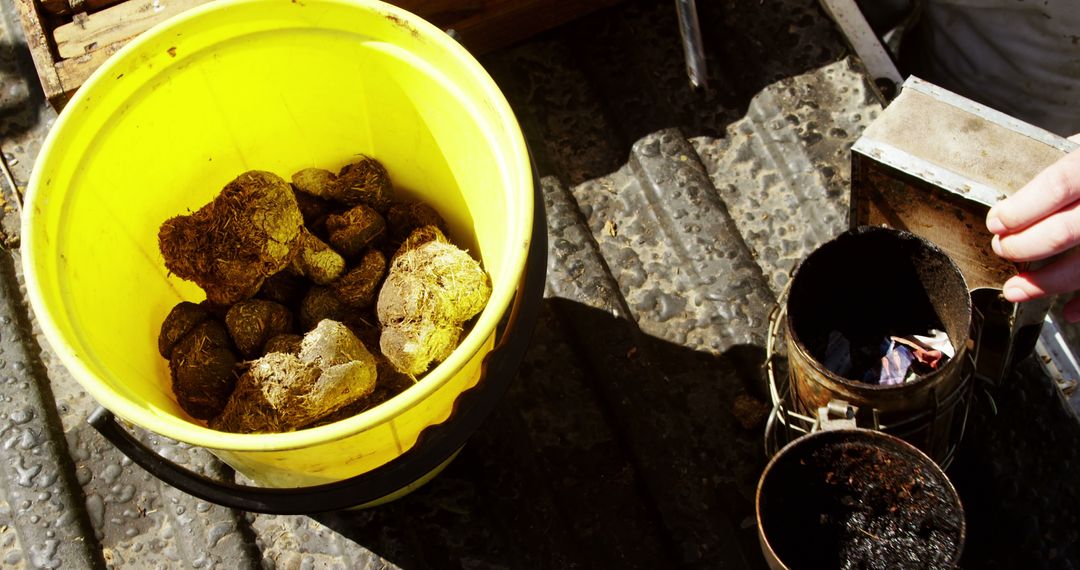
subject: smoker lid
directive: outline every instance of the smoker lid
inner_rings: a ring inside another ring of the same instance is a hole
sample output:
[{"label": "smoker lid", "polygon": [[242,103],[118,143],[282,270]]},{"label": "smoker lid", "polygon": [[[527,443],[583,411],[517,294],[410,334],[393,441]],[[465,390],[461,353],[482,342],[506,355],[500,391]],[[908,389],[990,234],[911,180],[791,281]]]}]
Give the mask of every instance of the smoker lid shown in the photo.
[{"label": "smoker lid", "polygon": [[[1080,145],[915,77],[910,77],[904,84],[901,92],[866,130],[852,148],[853,156],[888,167],[921,180],[939,191],[955,194],[988,207],[1017,190],[1040,171]],[[864,221],[852,219],[851,226],[861,225]]]},{"label": "smoker lid", "polygon": [[885,226],[908,231],[938,245],[959,266],[971,291],[979,300],[975,306],[986,338],[1007,337],[993,348],[986,342],[975,363],[979,374],[992,378],[1002,378],[1013,360],[1030,352],[1052,301],[1048,298],[1014,305],[1000,299],[1000,290],[1008,278],[1036,264],[1015,264],[995,255],[990,246],[992,235],[984,225],[989,208],[1023,186],[1038,173],[1080,145],[914,77],[906,80],[899,95],[885,108],[852,147],[849,227],[866,225]]},{"label": "smoker lid", "polygon": [[972,290],[983,288],[1000,289],[1005,280],[1026,267],[999,258],[990,248],[991,235],[984,225],[989,208],[1027,183],[1032,177],[1080,145],[914,77],[904,83],[902,92],[883,111],[853,145],[849,226],[880,225],[906,230],[937,244],[960,266]]}]

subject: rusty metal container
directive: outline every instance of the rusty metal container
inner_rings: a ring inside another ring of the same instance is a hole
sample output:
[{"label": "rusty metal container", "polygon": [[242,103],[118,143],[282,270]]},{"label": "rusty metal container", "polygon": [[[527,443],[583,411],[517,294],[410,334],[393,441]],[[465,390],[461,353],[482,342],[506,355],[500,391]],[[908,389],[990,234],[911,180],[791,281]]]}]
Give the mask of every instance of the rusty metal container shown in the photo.
[{"label": "rusty metal container", "polygon": [[887,568],[897,570],[912,568],[953,568],[958,564],[964,545],[966,522],[958,493],[940,468],[927,456],[903,440],[876,431],[861,429],[841,429],[816,432],[796,439],[772,458],[759,480],[755,499],[759,539],[766,562],[774,570],[810,568]]},{"label": "rusty metal container", "polygon": [[999,295],[1004,281],[1030,264],[1008,262],[993,254],[984,220],[990,207],[1014,192],[1046,167],[1076,148],[1077,144],[912,76],[904,82],[902,90],[852,147],[852,173],[849,226],[882,225],[909,231],[938,245],[959,265],[972,291],[975,316],[975,372],[980,378],[997,384],[1005,379],[1014,364],[1032,352],[1051,303],[1050,298],[1013,305]]},{"label": "rusty metal container", "polygon": [[[833,399],[846,401],[859,409],[855,419],[859,426],[876,428],[914,444],[937,462],[946,462],[955,448],[967,410],[971,385],[965,367],[971,321],[971,301],[963,274],[942,249],[908,232],[882,227],[861,227],[844,233],[811,253],[794,273],[787,299],[785,328],[792,400],[796,410],[810,417]],[[823,362],[828,335],[835,330],[852,339],[879,339],[898,334],[922,333],[934,327],[947,332],[956,355],[936,370],[900,385],[871,384],[841,376],[827,369]]]}]

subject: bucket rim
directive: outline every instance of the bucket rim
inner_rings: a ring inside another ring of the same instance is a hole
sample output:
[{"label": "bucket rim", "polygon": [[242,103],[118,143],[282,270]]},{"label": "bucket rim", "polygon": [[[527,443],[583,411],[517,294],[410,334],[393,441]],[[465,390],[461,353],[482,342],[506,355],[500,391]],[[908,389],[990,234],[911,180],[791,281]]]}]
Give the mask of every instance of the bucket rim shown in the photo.
[{"label": "bucket rim", "polygon": [[[245,452],[280,451],[310,447],[349,437],[385,423],[421,403],[469,363],[496,335],[497,327],[518,292],[519,279],[524,272],[535,213],[532,196],[534,189],[532,164],[521,129],[505,96],[481,65],[462,45],[431,23],[403,9],[378,0],[308,0],[283,4],[272,0],[221,0],[191,8],[149,29],[122,47],[92,74],[60,113],[43,143],[28,182],[21,222],[24,229],[20,250],[28,300],[45,337],[67,370],[99,403],[126,421],[175,440],[210,449]],[[40,258],[57,252],[40,248],[34,230],[34,211],[40,201],[49,199],[41,189],[47,165],[55,161],[66,130],[75,128],[73,115],[122,64],[133,61],[147,45],[165,35],[196,24],[207,15],[250,5],[273,5],[280,10],[309,7],[320,2],[380,14],[448,55],[487,97],[486,103],[510,144],[508,148],[496,149],[510,164],[507,175],[523,195],[515,210],[507,212],[508,242],[518,244],[504,272],[515,278],[493,285],[492,295],[471,329],[451,355],[405,391],[364,412],[330,424],[291,432],[242,434],[215,431],[174,413],[169,419],[145,406],[139,406],[104,386],[65,338],[54,315],[60,311],[50,308],[41,294],[41,277],[36,268]]]}]

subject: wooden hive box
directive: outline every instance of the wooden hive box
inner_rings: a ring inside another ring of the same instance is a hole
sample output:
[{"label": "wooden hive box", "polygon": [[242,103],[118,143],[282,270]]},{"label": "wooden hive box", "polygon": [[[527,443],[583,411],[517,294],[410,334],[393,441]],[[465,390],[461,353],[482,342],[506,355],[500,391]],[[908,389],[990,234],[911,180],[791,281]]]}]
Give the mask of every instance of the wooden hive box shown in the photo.
[{"label": "wooden hive box", "polygon": [[[134,37],[167,18],[212,0],[15,0],[24,34],[46,97],[56,109],[62,108],[69,98],[104,61]],[[391,3],[417,14],[443,29],[454,29],[467,49],[478,55],[489,52],[599,9],[616,4],[622,0],[396,0]]]}]

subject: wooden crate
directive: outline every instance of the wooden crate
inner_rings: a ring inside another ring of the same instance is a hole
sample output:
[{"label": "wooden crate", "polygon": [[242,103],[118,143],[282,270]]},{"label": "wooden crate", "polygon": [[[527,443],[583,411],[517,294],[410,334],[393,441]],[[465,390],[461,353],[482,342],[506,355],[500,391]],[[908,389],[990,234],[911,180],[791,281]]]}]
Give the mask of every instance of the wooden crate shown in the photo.
[{"label": "wooden crate", "polygon": [[[160,22],[183,11],[212,0],[15,0],[24,32],[46,97],[55,108],[60,109],[96,68],[134,37]],[[420,16],[444,29],[452,29],[458,33],[463,44],[475,54],[482,54],[510,44],[596,10],[616,4],[622,0],[400,0],[391,2]]]}]

